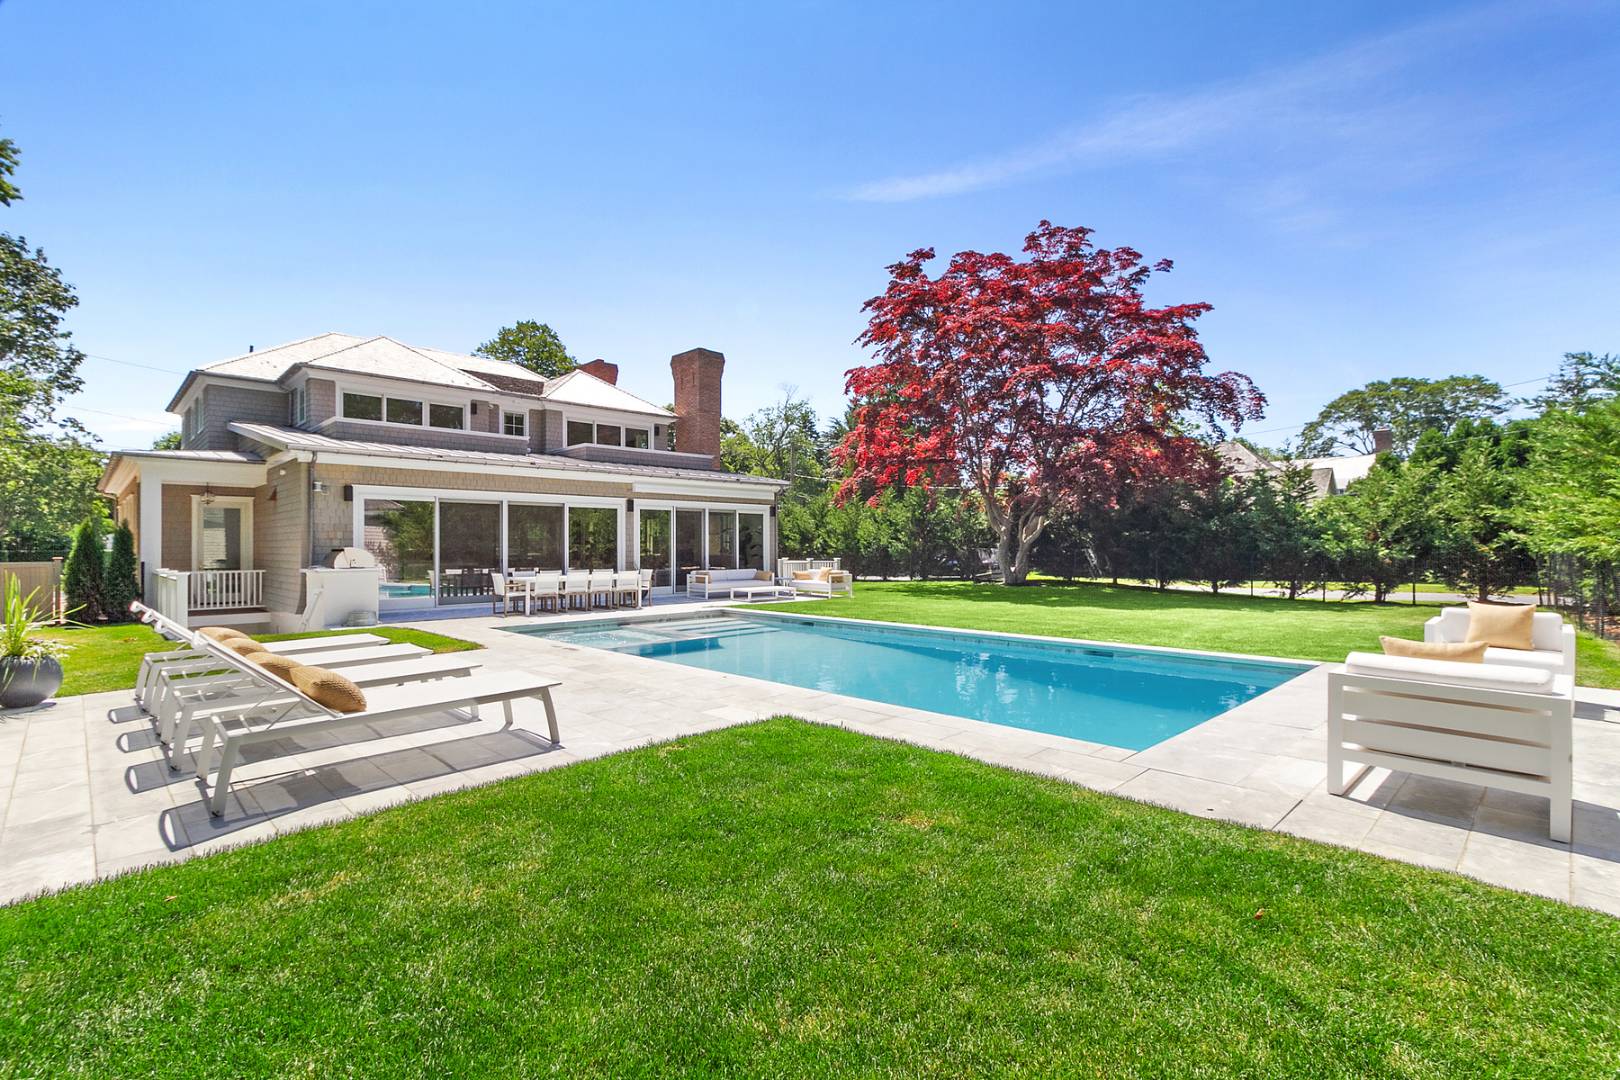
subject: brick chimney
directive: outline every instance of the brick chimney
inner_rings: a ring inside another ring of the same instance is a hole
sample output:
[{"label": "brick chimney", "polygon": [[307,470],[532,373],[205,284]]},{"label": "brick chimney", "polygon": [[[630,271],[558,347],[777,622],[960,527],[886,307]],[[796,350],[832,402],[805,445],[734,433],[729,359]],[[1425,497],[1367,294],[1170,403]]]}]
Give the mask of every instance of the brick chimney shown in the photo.
[{"label": "brick chimney", "polygon": [[577,369],[610,384],[616,385],[618,366],[598,358],[587,363],[578,365]]},{"label": "brick chimney", "polygon": [[1380,428],[1372,432],[1375,454],[1382,454],[1391,452],[1394,447],[1392,430],[1388,428]]},{"label": "brick chimney", "polygon": [[671,364],[674,384],[674,411],[677,417],[676,448],[679,452],[708,454],[713,460],[715,469],[720,467],[721,408],[721,384],[725,360],[722,353],[703,348],[695,348],[672,356]]}]

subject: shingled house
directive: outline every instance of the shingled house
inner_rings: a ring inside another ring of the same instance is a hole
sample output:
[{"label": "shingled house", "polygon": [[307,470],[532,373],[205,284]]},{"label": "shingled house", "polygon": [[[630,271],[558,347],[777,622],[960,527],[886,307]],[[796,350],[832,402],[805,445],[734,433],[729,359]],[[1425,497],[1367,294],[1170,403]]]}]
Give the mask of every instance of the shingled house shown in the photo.
[{"label": "shingled house", "polygon": [[382,611],[489,602],[492,572],[598,569],[652,569],[656,594],[679,590],[691,569],[773,566],[777,481],[724,472],[719,460],[723,355],[703,348],[672,356],[673,410],[618,387],[618,366],[598,360],[550,380],[511,363],[402,344],[390,338],[329,333],[232,358],[189,372],[167,408],[181,418],[181,449],[113,453],[99,485],[135,532],[146,593],[181,588],[188,616],[282,627],[303,626],[314,571],[328,566],[344,548],[364,548],[380,567],[378,606]]}]

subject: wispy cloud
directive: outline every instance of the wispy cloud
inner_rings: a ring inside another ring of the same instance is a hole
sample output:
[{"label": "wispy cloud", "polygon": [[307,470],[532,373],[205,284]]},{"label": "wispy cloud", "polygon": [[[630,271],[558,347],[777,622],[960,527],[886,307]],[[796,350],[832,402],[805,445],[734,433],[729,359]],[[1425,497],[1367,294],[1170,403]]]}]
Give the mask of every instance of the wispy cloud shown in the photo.
[{"label": "wispy cloud", "polygon": [[1424,104],[1392,89],[1399,74],[1457,49],[1464,42],[1500,32],[1535,12],[1520,6],[1498,5],[1424,22],[1396,32],[1366,39],[1308,61],[1175,95],[1142,96],[1124,101],[1091,121],[1030,145],[944,169],[865,182],[844,193],[852,201],[903,202],[991,189],[1036,176],[1166,158],[1263,139],[1271,146],[1292,141],[1349,144],[1368,138],[1389,139],[1392,119],[1411,119]]}]

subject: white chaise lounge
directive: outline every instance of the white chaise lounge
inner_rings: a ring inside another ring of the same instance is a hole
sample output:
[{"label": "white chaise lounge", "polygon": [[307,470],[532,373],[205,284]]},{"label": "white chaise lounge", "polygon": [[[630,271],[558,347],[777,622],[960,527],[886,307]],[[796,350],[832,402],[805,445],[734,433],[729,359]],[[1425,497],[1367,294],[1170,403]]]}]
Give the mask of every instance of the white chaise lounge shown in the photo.
[{"label": "white chaise lounge", "polygon": [[487,672],[425,683],[405,683],[373,688],[365,693],[365,709],[346,713],[321,704],[290,683],[210,641],[203,645],[219,659],[274,692],[287,703],[279,709],[266,711],[256,707],[208,714],[204,719],[204,739],[197,756],[197,776],[206,784],[210,770],[215,773],[207,805],[212,816],[223,812],[232,772],[245,745],[440,712],[466,711],[476,720],[480,705],[502,704],[508,728],[514,721],[512,702],[525,698],[537,698],[544,706],[552,745],[560,745],[559,727],[550,691],[561,682],[517,671]]},{"label": "white chaise lounge", "polygon": [[[1330,793],[1344,796],[1373,767],[1544,796],[1549,799],[1549,835],[1554,841],[1569,842],[1572,828],[1572,749],[1573,677],[1544,667],[1427,659],[1356,652],[1348,656],[1343,671],[1329,674],[1327,780]],[[1344,775],[1347,762],[1359,766],[1351,776]]]},{"label": "white chaise lounge", "polygon": [[[158,740],[167,747],[169,768],[177,770],[192,729],[218,713],[271,713],[283,711],[292,699],[235,670],[229,674],[211,677],[206,688],[183,685],[180,693],[167,700],[158,717]],[[482,661],[467,652],[438,655],[422,655],[392,662],[345,667],[338,663],[309,661],[341,674],[363,690],[373,687],[391,686],[468,676],[482,666]]]},{"label": "white chaise lounge", "polygon": [[[1572,677],[1575,673],[1576,657],[1576,632],[1559,614],[1552,612],[1536,612],[1533,616],[1531,634],[1533,648],[1528,650],[1487,647],[1483,662],[1487,664],[1549,670]],[[1425,623],[1424,640],[1431,643],[1458,643],[1466,641],[1470,622],[1469,608],[1459,606],[1445,608]]]}]

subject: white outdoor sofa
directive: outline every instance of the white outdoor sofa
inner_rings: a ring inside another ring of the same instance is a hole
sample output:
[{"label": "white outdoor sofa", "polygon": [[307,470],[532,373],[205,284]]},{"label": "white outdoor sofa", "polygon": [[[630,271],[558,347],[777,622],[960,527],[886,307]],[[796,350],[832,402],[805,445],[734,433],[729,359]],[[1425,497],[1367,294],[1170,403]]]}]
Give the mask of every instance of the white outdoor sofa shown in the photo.
[{"label": "white outdoor sofa", "polygon": [[203,742],[196,759],[197,776],[206,786],[210,772],[215,773],[207,803],[210,815],[222,815],[232,775],[243,746],[434,713],[464,711],[477,720],[480,705],[502,704],[507,728],[514,722],[512,702],[525,698],[538,698],[544,706],[552,744],[560,746],[559,728],[551,691],[561,682],[518,671],[487,672],[422,682],[400,682],[367,690],[364,711],[340,712],[315,701],[292,684],[210,640],[202,644],[224,666],[233,668],[268,692],[240,708],[210,712],[204,716]]},{"label": "white outdoor sofa", "polygon": [[[823,568],[795,573],[786,581],[795,591],[806,595],[830,597],[838,595],[853,595],[853,575],[847,571]],[[811,577],[799,577],[800,573],[809,573],[815,575]]]},{"label": "white outdoor sofa", "polygon": [[[1576,661],[1576,631],[1555,612],[1536,612],[1532,619],[1532,649],[1526,650],[1487,647],[1484,658],[1485,664],[1549,670],[1574,677]],[[1458,643],[1466,641],[1469,627],[1469,611],[1466,606],[1447,607],[1424,624],[1424,641],[1432,643]]]},{"label": "white outdoor sofa", "polygon": [[775,585],[768,571],[759,571],[751,568],[743,569],[722,569],[695,570],[688,573],[686,583],[687,594],[701,596],[707,599],[717,595],[731,597],[733,589],[759,585],[764,586]]},{"label": "white outdoor sofa", "polygon": [[[1544,796],[1549,799],[1549,835],[1554,841],[1570,842],[1572,825],[1572,752],[1573,676],[1544,667],[1437,660],[1352,652],[1341,671],[1329,674],[1327,788],[1334,795],[1345,795],[1373,767]],[[1360,767],[1346,777],[1346,762]]]}]

